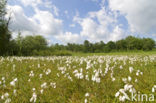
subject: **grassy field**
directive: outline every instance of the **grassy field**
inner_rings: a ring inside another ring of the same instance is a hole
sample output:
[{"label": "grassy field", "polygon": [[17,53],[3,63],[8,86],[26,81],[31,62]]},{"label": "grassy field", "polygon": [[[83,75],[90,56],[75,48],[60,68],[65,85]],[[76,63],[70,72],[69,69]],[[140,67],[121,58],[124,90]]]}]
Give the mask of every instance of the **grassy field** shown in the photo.
[{"label": "grassy field", "polygon": [[[37,102],[58,103],[103,103],[136,102],[149,102],[151,101],[156,102],[156,56],[155,52],[153,53],[146,53],[141,55],[137,55],[140,53],[131,54],[121,53],[97,54],[94,56],[96,54],[75,54],[75,56],[55,57],[57,56],[49,57],[0,57],[0,103],[10,103],[20,103]],[[132,94],[136,95],[135,99],[131,98]],[[146,95],[142,99],[142,94]],[[155,96],[154,100],[152,96]]]},{"label": "grassy field", "polygon": [[141,51],[143,50],[137,51],[139,50],[135,51],[129,51],[125,52],[127,51],[120,52],[116,52],[104,53],[81,53],[77,52],[79,53],[74,53],[73,51],[72,55],[75,56],[100,56],[104,55],[102,56],[107,55],[138,55],[145,56],[152,55],[156,55],[156,49],[155,49],[151,51]]}]

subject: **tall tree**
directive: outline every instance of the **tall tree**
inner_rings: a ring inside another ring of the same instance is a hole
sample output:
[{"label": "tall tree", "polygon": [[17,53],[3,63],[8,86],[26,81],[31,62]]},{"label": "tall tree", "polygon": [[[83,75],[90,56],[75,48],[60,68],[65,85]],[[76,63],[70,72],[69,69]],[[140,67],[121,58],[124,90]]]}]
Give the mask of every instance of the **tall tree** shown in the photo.
[{"label": "tall tree", "polygon": [[22,55],[22,45],[23,39],[21,35],[21,34],[20,30],[16,39],[16,42],[18,50],[18,55]]},{"label": "tall tree", "polygon": [[7,55],[9,52],[9,48],[11,36],[11,34],[8,28],[9,23],[10,19],[10,17],[8,21],[5,17],[6,13],[6,5],[7,1],[5,0],[1,0],[0,3],[0,55]]},{"label": "tall tree", "polygon": [[156,45],[154,40],[150,38],[144,38],[143,41],[144,45],[143,43],[143,50],[152,50]]},{"label": "tall tree", "polygon": [[25,55],[32,55],[33,53],[33,51],[38,51],[43,50],[47,48],[47,42],[45,38],[39,35],[35,36],[25,36],[27,37],[23,38],[22,43],[22,53]]}]

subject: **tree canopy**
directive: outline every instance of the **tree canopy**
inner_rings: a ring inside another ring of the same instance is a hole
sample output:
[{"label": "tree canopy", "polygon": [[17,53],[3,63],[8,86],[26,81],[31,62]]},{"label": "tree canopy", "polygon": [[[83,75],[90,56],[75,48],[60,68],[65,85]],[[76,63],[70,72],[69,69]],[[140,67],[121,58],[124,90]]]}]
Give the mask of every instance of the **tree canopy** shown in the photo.
[{"label": "tree canopy", "polygon": [[6,2],[7,4],[6,0],[1,0],[0,3],[0,55],[5,55],[9,53],[9,48],[11,36],[11,34],[8,28],[9,22],[9,20],[6,20],[5,16],[6,14],[6,8],[5,10],[6,6]]}]

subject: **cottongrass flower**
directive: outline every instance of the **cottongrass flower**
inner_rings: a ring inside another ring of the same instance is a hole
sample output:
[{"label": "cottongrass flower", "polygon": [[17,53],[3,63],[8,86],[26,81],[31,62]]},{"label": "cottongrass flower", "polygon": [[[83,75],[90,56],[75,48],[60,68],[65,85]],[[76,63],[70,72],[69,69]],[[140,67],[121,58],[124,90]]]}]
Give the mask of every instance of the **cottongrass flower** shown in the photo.
[{"label": "cottongrass flower", "polygon": [[87,98],[85,98],[84,103],[87,103],[88,102]]},{"label": "cottongrass flower", "polygon": [[[11,101],[10,97],[9,99],[8,96],[9,98],[9,93],[6,92],[5,94],[1,96],[1,99],[4,100],[6,101],[3,103],[10,103]],[[5,100],[5,99],[6,99],[7,100]]]},{"label": "cottongrass flower", "polygon": [[132,79],[129,75],[128,78],[129,83]]},{"label": "cottongrass flower", "polygon": [[119,90],[115,95],[115,97],[118,97],[120,94]]},{"label": "cottongrass flower", "polygon": [[112,81],[114,82],[116,80],[113,76]]},{"label": "cottongrass flower", "polygon": [[127,78],[122,78],[122,81],[125,83],[127,83]]},{"label": "cottongrass flower", "polygon": [[76,73],[75,76],[76,77],[79,79],[83,79],[83,77],[84,77],[82,73]]},{"label": "cottongrass flower", "polygon": [[138,71],[137,69],[136,76],[143,75],[143,71],[142,73],[139,69]]},{"label": "cottongrass flower", "polygon": [[86,74],[85,79],[89,81],[89,76],[87,75]]},{"label": "cottongrass flower", "polygon": [[42,89],[41,89],[40,92],[42,95],[44,90]]},{"label": "cottongrass flower", "polygon": [[32,88],[33,93],[31,99],[30,97],[30,102],[36,102],[37,98],[37,95],[35,91],[37,90],[34,88]]},{"label": "cottongrass flower", "polygon": [[38,68],[40,68],[40,64],[38,64]]},{"label": "cottongrass flower", "polygon": [[45,71],[46,75],[48,75],[52,72],[51,71],[50,69],[47,69],[46,73]]},{"label": "cottongrass flower", "polygon": [[96,76],[93,75],[92,77],[92,81],[94,81],[98,83],[100,83],[100,78]]},{"label": "cottongrass flower", "polygon": [[41,74],[39,75],[40,79],[42,78],[43,74]]},{"label": "cottongrass flower", "polygon": [[98,83],[100,83],[101,80],[99,76],[99,71],[95,70],[94,73],[95,71],[95,75],[92,75],[92,81],[94,81]]},{"label": "cottongrass flower", "polygon": [[4,96],[6,98],[10,97],[9,96],[9,93],[5,93]]},{"label": "cottongrass flower", "polygon": [[89,93],[87,93],[86,92],[85,97],[89,97]]},{"label": "cottongrass flower", "polygon": [[47,88],[47,83],[45,81],[42,85],[41,83],[41,88]]},{"label": "cottongrass flower", "polygon": [[132,73],[133,71],[133,67],[129,67],[129,72]]},{"label": "cottongrass flower", "polygon": [[4,103],[10,103],[11,101],[11,99],[9,98],[7,98]]},{"label": "cottongrass flower", "polygon": [[34,91],[37,89],[33,88],[31,89]]},{"label": "cottongrass flower", "polygon": [[56,88],[56,83],[51,82],[50,85],[51,87]]},{"label": "cottongrass flower", "polygon": [[4,95],[2,95],[1,97],[2,101],[4,99]]},{"label": "cottongrass flower", "polygon": [[37,98],[37,93],[36,95],[35,91],[30,99],[30,102],[36,102]]},{"label": "cottongrass flower", "polygon": [[124,66],[120,65],[120,69],[123,69],[123,67]]},{"label": "cottongrass flower", "polygon": [[18,80],[16,77],[14,80],[10,82],[11,87],[12,86],[15,86],[15,82],[19,81]]},{"label": "cottongrass flower", "polygon": [[57,73],[57,76],[60,77],[59,73]]},{"label": "cottongrass flower", "polygon": [[28,79],[28,82],[32,81],[30,80],[32,79]]},{"label": "cottongrass flower", "polygon": [[11,101],[11,99],[9,98],[7,98],[4,103],[10,103]]},{"label": "cottongrass flower", "polygon": [[3,84],[3,87],[6,87],[5,83],[6,81],[5,82],[5,77],[2,77],[1,80],[2,80],[1,84]]},{"label": "cottongrass flower", "polygon": [[124,87],[125,92],[126,91],[133,87],[132,85],[126,84]]},{"label": "cottongrass flower", "polygon": [[29,77],[34,77],[34,74],[32,70],[29,75]]},{"label": "cottongrass flower", "polygon": [[85,93],[85,98],[86,96],[84,103],[87,103],[88,102],[87,97],[89,97],[89,93]]},{"label": "cottongrass flower", "polygon": [[5,77],[2,77],[2,81],[5,81]]}]

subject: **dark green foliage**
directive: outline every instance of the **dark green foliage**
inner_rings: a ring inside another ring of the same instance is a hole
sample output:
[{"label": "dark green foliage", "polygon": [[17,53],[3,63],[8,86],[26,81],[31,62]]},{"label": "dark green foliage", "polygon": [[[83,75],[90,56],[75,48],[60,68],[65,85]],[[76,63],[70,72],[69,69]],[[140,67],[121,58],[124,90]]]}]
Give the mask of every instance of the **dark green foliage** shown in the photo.
[{"label": "dark green foliage", "polygon": [[37,52],[42,50],[46,50],[47,48],[47,43],[46,39],[41,36],[37,35],[39,36],[26,36],[25,38],[21,38],[21,40],[20,42],[18,37],[16,41],[16,42],[18,46],[19,51],[20,51],[22,52],[17,54],[27,55],[25,56],[32,55],[33,55],[34,52]]},{"label": "dark green foliage", "polygon": [[85,40],[83,46],[84,49],[83,52],[88,53],[89,52],[93,52],[94,51],[93,46],[94,45],[87,40]]},{"label": "dark green foliage", "polygon": [[126,49],[127,49],[127,44],[126,40],[122,40],[124,39],[117,41],[116,43],[116,47],[117,51],[122,51]]},{"label": "dark green foliage", "polygon": [[9,30],[8,29],[9,20],[11,19],[7,20],[5,18],[6,13],[5,8],[6,4],[6,0],[1,0],[0,3],[0,55],[3,56],[4,55],[8,55],[10,51],[9,47],[10,47],[11,44],[10,43],[11,39],[10,41],[11,37],[11,34]]},{"label": "dark green foliage", "polygon": [[152,50],[155,46],[155,41],[149,38],[142,38],[144,39],[133,37],[134,36],[129,36],[126,38],[121,40],[115,41],[117,42],[110,41],[106,44],[102,41],[95,43],[94,44],[89,42],[88,40],[85,40],[83,44],[68,43],[67,45],[63,45],[57,44],[49,46],[48,47],[46,39],[41,36],[28,36],[24,37],[24,38],[20,36],[20,32],[19,34],[15,41],[12,41],[12,45],[14,49],[13,49],[12,53],[13,55],[30,56],[32,55],[37,56],[54,56],[52,55],[63,56],[68,55],[68,56],[72,55],[72,52],[76,52],[93,53],[101,53],[105,52],[105,53],[117,51],[121,51],[140,50]]},{"label": "dark green foliage", "polygon": [[143,48],[142,46],[143,50],[151,50],[156,46],[155,41],[150,38],[144,38],[143,41],[142,45],[143,43]]}]

